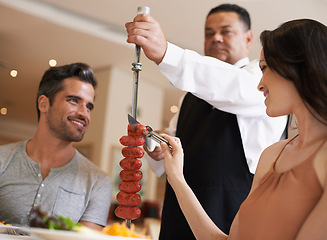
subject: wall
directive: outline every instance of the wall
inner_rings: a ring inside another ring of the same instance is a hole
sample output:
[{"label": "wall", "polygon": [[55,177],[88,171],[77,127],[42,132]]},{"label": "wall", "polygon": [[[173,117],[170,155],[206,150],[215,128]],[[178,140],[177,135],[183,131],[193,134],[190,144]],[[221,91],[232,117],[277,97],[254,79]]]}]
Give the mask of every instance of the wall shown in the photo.
[{"label": "wall", "polygon": [[35,133],[37,128],[37,124],[30,124],[23,122],[8,119],[2,116],[0,119],[0,145],[12,142],[24,140],[33,137]]}]

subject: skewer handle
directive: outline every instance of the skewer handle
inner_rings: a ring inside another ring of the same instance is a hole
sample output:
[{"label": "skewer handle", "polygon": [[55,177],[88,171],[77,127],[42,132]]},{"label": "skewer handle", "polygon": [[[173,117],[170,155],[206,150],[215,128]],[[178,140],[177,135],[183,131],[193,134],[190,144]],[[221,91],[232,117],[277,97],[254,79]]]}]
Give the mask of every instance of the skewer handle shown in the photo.
[{"label": "skewer handle", "polygon": [[139,6],[137,10],[137,15],[145,13],[148,14],[150,14],[150,8],[146,6]]},{"label": "skewer handle", "polygon": [[[141,68],[142,64],[140,62],[141,47],[138,45],[136,45],[135,48],[135,52],[134,63],[132,63],[133,67],[132,70],[134,71],[133,84],[132,106],[132,116],[135,118],[133,119],[137,119],[137,105],[138,93],[138,89],[139,71],[143,70]],[[150,8],[145,6],[139,6],[137,10],[137,15],[145,13],[148,14],[150,13]]]}]

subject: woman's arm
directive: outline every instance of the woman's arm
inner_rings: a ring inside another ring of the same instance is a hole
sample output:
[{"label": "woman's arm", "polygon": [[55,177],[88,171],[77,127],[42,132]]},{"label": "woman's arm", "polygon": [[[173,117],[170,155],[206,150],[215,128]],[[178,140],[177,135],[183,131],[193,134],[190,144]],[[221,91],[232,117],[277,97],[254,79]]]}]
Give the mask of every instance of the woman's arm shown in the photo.
[{"label": "woman's arm", "polygon": [[173,148],[173,151],[171,152],[166,144],[160,144],[163,150],[165,155],[165,160],[164,162],[169,184],[171,185],[175,192],[177,199],[187,221],[197,239],[202,239],[207,240],[212,239],[216,239],[220,240],[227,239],[227,235],[222,232],[212,221],[208,216],[197,199],[193,192],[187,184],[184,178],[183,173],[183,150],[179,139],[164,135],[164,136],[169,142]]},{"label": "woman's arm", "polygon": [[[234,240],[237,239],[238,225],[238,213],[233,221],[230,232],[229,237],[220,230],[213,222],[206,213],[197,199],[195,195],[184,179],[183,170],[183,151],[180,140],[178,138],[174,138],[167,135],[163,135],[169,142],[174,149],[171,153],[166,144],[160,144],[164,152],[165,158],[164,164],[169,184],[171,185],[175,193],[181,209],[188,223],[197,239],[202,239],[206,240],[211,239],[221,240],[226,239]],[[284,145],[286,141],[282,141],[272,145],[263,152],[260,158],[257,170],[253,182],[250,194],[257,188],[262,178],[271,166]]]}]

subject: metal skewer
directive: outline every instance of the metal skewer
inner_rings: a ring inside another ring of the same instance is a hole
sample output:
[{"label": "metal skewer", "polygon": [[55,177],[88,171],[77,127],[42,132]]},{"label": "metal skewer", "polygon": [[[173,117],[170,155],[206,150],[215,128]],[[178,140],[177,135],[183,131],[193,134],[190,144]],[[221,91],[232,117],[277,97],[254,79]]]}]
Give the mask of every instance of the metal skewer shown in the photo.
[{"label": "metal skewer", "polygon": [[[132,71],[134,72],[133,79],[133,86],[132,105],[132,116],[135,118],[133,119],[137,119],[137,107],[138,91],[139,71],[143,70],[141,68],[142,64],[140,62],[141,47],[139,45],[135,45],[135,50],[134,63],[132,63]],[[150,13],[150,8],[145,6],[139,6],[137,10],[137,15],[145,13],[148,14]]]},{"label": "metal skewer", "polygon": [[[134,63],[132,63],[132,71],[134,72],[133,77],[133,85],[132,104],[132,116],[135,118],[133,119],[137,119],[137,108],[138,92],[139,72],[139,71],[143,70],[141,68],[142,64],[140,62],[141,47],[140,46],[136,44],[135,49]],[[145,6],[139,6],[137,10],[137,15],[145,13],[148,14],[150,13],[150,8]],[[131,228],[131,221],[130,219],[126,219],[126,226],[129,228]]]},{"label": "metal skewer", "polygon": [[135,47],[135,61],[136,62],[132,63],[133,67],[132,70],[134,71],[133,78],[133,86],[132,105],[132,115],[136,120],[137,114],[137,105],[138,93],[138,89],[139,71],[143,70],[141,68],[142,64],[138,61],[140,61],[140,47],[141,46],[137,45]]}]

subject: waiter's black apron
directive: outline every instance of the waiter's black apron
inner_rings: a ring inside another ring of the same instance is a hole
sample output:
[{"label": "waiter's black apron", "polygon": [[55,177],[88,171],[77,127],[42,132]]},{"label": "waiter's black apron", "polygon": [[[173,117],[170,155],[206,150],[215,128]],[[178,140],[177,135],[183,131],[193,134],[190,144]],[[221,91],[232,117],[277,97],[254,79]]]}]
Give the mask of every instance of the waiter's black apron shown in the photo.
[{"label": "waiter's black apron", "polygon": [[[204,209],[219,228],[227,234],[229,233],[230,226],[241,204],[245,199],[249,193],[253,178],[253,175],[249,171],[244,152],[236,115],[221,111],[212,107],[212,106],[203,100],[196,97],[189,92],[185,97],[181,107],[177,127],[176,137],[180,137],[184,151],[184,173],[186,181],[194,192]],[[167,181],[162,217],[160,236],[159,240],[178,240],[195,239],[195,238],[179,206],[175,194]]]}]

